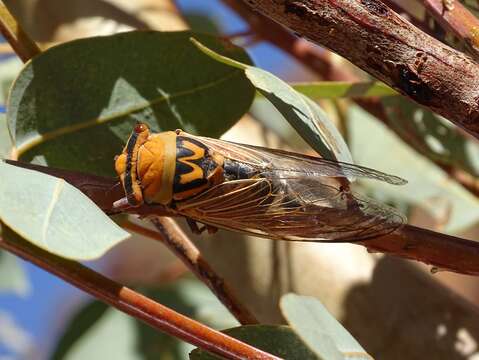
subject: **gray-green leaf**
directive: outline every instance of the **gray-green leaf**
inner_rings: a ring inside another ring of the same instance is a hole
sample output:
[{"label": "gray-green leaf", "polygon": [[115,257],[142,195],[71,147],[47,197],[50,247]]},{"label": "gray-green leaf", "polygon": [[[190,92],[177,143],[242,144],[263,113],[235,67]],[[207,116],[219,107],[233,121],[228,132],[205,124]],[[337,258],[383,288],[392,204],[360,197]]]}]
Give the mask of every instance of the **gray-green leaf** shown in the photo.
[{"label": "gray-green leaf", "polygon": [[353,163],[352,157],[344,140],[339,132],[323,110],[318,105],[308,98],[297,92],[289,85],[265,70],[230,59],[215,52],[196,40],[192,39],[195,45],[204,53],[218,61],[243,70],[248,78],[258,91],[270,101],[311,147],[325,158],[344,162]]},{"label": "gray-green leaf", "polygon": [[88,260],[100,257],[110,248],[128,237],[128,233],[123,230],[109,218],[88,198],[82,192],[61,179],[38,172],[9,165],[0,160],[0,220],[22,237],[43,249],[63,257],[80,260]]},{"label": "gray-green leaf", "polygon": [[329,360],[356,359],[373,359],[349,333],[327,310],[318,300],[312,297],[301,296],[291,293],[283,296],[280,301],[280,307],[283,315],[289,324],[302,340],[317,354],[320,359]]},{"label": "gray-green leaf", "polygon": [[397,92],[382,82],[376,81],[353,82],[339,81],[320,81],[316,82],[295,83],[290,85],[297,91],[306,96],[315,99],[319,98],[324,99],[348,98],[367,97],[384,97],[393,95],[397,95]]}]

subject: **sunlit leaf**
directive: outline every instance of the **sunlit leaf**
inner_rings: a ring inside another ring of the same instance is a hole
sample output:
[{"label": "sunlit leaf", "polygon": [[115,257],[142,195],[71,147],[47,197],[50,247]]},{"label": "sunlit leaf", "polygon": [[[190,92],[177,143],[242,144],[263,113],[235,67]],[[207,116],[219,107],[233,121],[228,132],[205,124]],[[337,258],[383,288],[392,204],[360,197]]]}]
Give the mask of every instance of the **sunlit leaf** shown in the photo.
[{"label": "sunlit leaf", "polygon": [[260,93],[270,101],[281,113],[284,117],[310,146],[325,158],[334,159],[345,162],[352,163],[352,158],[348,148],[341,135],[322,109],[315,103],[303,95],[297,92],[289,85],[270,73],[257,67],[247,65],[237,61],[228,58],[217,53],[200,42],[195,39],[192,39],[196,46],[207,55],[218,61],[243,70],[248,78]]},{"label": "sunlit leaf", "polygon": [[254,94],[254,89],[242,71],[217,62],[203,55],[188,39],[192,36],[196,36],[216,51],[243,62],[250,61],[245,51],[224,40],[212,36],[195,34],[191,32],[172,32],[164,33],[142,31],[78,40],[51,48],[27,64],[15,82],[9,99],[7,116],[20,159],[62,168],[80,170],[106,175],[113,175],[113,157],[120,152],[136,121],[147,122],[154,131],[181,129],[186,131],[212,137],[218,137],[236,122],[250,107]]},{"label": "sunlit leaf", "polygon": [[9,165],[0,161],[0,220],[21,236],[41,248],[58,255],[68,258],[83,260],[93,259],[99,257],[110,248],[130,236],[111,220],[89,199],[82,192],[61,179],[38,172]]},{"label": "sunlit leaf", "polygon": [[[260,349],[284,359],[293,360],[316,360],[318,358],[301,340],[288,326],[262,325],[248,325],[234,328],[222,331],[227,334]],[[203,350],[195,349],[190,354],[190,360],[205,360],[222,359]]]},{"label": "sunlit leaf", "polygon": [[377,81],[359,82],[333,81],[319,81],[321,82],[294,83],[290,85],[298,92],[313,99],[323,99],[346,98],[369,97],[379,97],[397,95],[397,92],[385,84]]},{"label": "sunlit leaf", "polygon": [[309,347],[320,358],[326,360],[359,359],[373,359],[349,333],[327,310],[318,300],[312,297],[301,296],[294,294],[285,294],[280,301],[280,306],[283,315],[289,324],[296,333]]}]

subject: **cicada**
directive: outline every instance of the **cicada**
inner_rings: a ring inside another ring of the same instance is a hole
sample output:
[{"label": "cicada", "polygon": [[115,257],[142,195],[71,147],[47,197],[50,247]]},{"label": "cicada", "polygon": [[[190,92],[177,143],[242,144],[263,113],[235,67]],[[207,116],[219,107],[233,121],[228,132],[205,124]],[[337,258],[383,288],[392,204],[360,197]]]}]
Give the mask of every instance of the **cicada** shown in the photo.
[{"label": "cicada", "polygon": [[[174,216],[183,216],[197,233],[205,229],[212,231],[220,228],[273,239],[305,241],[357,241],[388,234],[404,224],[405,218],[394,209],[353,193],[349,188],[347,179],[361,177],[370,178],[394,184],[404,184],[406,180],[368,168],[285,151],[247,145],[192,135],[180,130],[157,133],[151,133],[147,125],[139,123],[135,127],[122,153],[116,157],[115,166],[126,196],[115,203],[116,207],[134,207],[146,204],[163,206]],[[205,225],[200,229],[198,223]]]}]

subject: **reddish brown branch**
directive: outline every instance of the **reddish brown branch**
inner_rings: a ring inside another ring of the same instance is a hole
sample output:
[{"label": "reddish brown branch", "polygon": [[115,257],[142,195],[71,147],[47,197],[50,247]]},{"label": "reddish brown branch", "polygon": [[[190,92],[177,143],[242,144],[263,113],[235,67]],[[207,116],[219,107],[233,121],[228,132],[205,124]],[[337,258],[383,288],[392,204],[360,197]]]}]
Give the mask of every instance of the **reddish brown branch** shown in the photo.
[{"label": "reddish brown branch", "polygon": [[20,239],[5,238],[0,238],[0,247],[46,270],[100,300],[148,324],[154,328],[169,334],[218,355],[233,359],[257,358],[262,359],[279,359],[274,356],[266,353],[240,341],[221,333],[176,312],[144,296],[105,277],[78,263],[58,257],[40,249]]},{"label": "reddish brown branch", "polygon": [[477,60],[479,57],[479,20],[464,6],[457,0],[450,0],[450,6],[443,0],[421,0],[426,9],[443,28],[452,32],[467,45],[469,51]]},{"label": "reddish brown branch", "polygon": [[[387,236],[372,239],[358,243],[366,248],[370,251],[387,253],[405,258],[412,259],[441,268],[465,274],[479,275],[479,242],[467,240],[435,232],[422,229],[412,226],[406,225],[401,229]],[[72,185],[97,183],[97,185],[103,182],[105,187],[103,192],[96,192],[94,197],[90,199],[96,203],[105,203],[105,199],[102,198],[115,180],[62,170],[57,170],[37,165],[27,164],[27,167],[36,170],[62,177],[68,180]],[[143,216],[149,211],[146,206],[142,211]],[[150,213],[156,213],[156,207],[151,207]],[[22,164],[11,160],[9,163],[13,165]],[[61,175],[69,172],[70,176],[63,176]],[[324,244],[318,244],[318,246],[324,246]],[[82,187],[78,187],[83,191]]]},{"label": "reddish brown branch", "polygon": [[301,35],[340,54],[370,74],[388,84],[410,98],[446,117],[479,138],[479,67],[474,61],[465,55],[450,48],[416,28],[378,0],[245,0],[251,7]]},{"label": "reddish brown branch", "polygon": [[470,275],[479,275],[479,242],[459,238],[408,225],[387,236],[372,239],[359,243],[364,246],[371,252],[381,252],[405,258],[423,262],[443,270],[447,270]]},{"label": "reddish brown branch", "polygon": [[206,284],[215,295],[222,302],[242,325],[259,323],[254,316],[237,298],[229,286],[210,266],[202,257],[198,249],[172,219],[163,217],[164,218],[154,218],[151,221],[159,231],[153,231],[130,222],[123,224],[123,227],[151,238],[159,240],[169,248],[202,282]]}]

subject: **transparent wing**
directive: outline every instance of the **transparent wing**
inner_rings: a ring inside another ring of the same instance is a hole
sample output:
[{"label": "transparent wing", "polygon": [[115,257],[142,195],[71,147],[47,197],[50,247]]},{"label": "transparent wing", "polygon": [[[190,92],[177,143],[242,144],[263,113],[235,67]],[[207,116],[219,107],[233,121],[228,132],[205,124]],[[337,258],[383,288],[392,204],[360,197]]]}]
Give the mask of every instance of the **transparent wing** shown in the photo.
[{"label": "transparent wing", "polygon": [[232,160],[242,162],[266,171],[273,170],[280,172],[282,177],[339,177],[352,178],[359,177],[375,179],[396,185],[402,185],[408,182],[400,177],[391,175],[372,169],[347,163],[338,162],[310,156],[285,151],[234,143],[210,138],[191,136],[193,135],[187,135],[196,138],[213,150]]},{"label": "transparent wing", "polygon": [[194,220],[220,228],[232,230],[268,238],[297,241],[357,241],[388,234],[402,225],[405,221],[404,217],[393,209],[365,198],[361,198],[339,186],[323,183],[320,177],[282,177],[274,171],[262,173],[260,177],[224,182],[187,201],[175,204],[179,213]]}]

